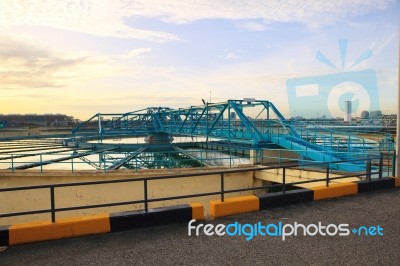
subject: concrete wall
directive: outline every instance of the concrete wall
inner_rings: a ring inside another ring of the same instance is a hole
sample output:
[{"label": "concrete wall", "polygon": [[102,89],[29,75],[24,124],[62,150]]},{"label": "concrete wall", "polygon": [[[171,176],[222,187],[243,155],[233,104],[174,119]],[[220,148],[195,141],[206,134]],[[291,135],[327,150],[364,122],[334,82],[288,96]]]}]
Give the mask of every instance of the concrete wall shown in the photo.
[{"label": "concrete wall", "polygon": [[23,129],[17,130],[19,129],[12,130],[14,129],[2,128],[4,129],[0,129],[0,138],[11,137],[28,136],[28,130]]},{"label": "concrete wall", "polygon": [[31,128],[28,127],[24,128],[6,128],[0,129],[0,138],[12,137],[29,136],[41,135],[62,134],[71,134],[71,129],[67,128],[41,128],[33,127]]},{"label": "concrete wall", "polygon": [[[326,179],[326,172],[322,171],[315,171],[296,169],[285,169],[285,179],[286,183],[290,183],[308,181],[319,179]],[[255,178],[261,180],[277,183],[283,183],[283,169],[272,169],[270,170],[264,170],[255,172]],[[327,182],[323,181],[319,181],[317,182],[307,183],[303,184],[295,185],[303,188],[310,188],[320,186],[325,186]],[[351,177],[349,178],[345,178],[341,179],[331,180],[330,183],[342,183],[355,182],[361,180],[356,177]],[[339,177],[343,175],[335,173],[330,173],[329,178]]]},{"label": "concrete wall", "polygon": [[[143,181],[71,187],[55,188],[55,200],[56,208],[62,208],[86,205],[142,200],[144,196]],[[189,169],[172,171],[145,171],[136,173],[131,171],[120,171],[116,174],[108,174],[79,172],[75,174],[70,174],[57,172],[40,174],[26,171],[13,174],[0,173],[0,188],[63,183],[135,178],[171,174],[198,173]],[[152,180],[148,182],[148,199],[166,197],[181,196],[189,194],[216,192],[220,191],[220,175],[202,175],[199,171],[197,176],[172,179]],[[38,189],[25,191],[5,192],[0,192],[0,213],[20,212],[46,209],[50,209],[50,189]],[[244,188],[257,187],[273,182],[282,183],[282,168],[273,170],[253,171],[238,173],[224,174],[225,190]],[[98,208],[61,212],[57,213],[56,218],[64,218],[101,213],[112,213],[143,209],[145,204],[132,204],[121,206]],[[150,208],[162,207],[195,202],[201,202],[205,207],[205,215],[209,215],[209,201],[220,199],[220,195],[192,198],[148,203]],[[327,175],[323,172],[290,169],[286,169],[286,183],[296,182],[323,178]],[[29,215],[5,218],[0,218],[0,225],[4,225],[32,221],[50,221],[50,213]],[[266,190],[259,190],[225,194],[225,198],[229,198],[250,195],[263,195]],[[301,187],[310,187],[326,184],[323,181],[301,185]],[[354,181],[347,178],[331,182],[346,182]],[[338,174],[330,174],[330,177],[336,177]]]},{"label": "concrete wall", "polygon": [[[114,203],[112,202],[142,200],[144,196],[143,181],[123,183],[55,188],[55,202],[56,208],[60,208],[93,204]],[[148,181],[148,199],[190,194],[220,191],[220,175],[200,175],[174,179],[165,179]],[[0,176],[0,187],[12,187],[74,182],[79,182],[112,179],[122,179],[138,177],[143,177],[143,175],[134,173],[130,175],[81,175],[77,174],[57,176],[32,174]],[[49,189],[8,192],[0,192],[0,213],[18,212],[45,209],[50,209],[50,193]],[[144,204],[137,204],[112,207],[61,212],[57,213],[56,218],[63,218],[107,212],[120,212],[133,210],[144,209]],[[253,170],[242,173],[225,174],[225,190],[252,187],[259,181],[255,180]],[[219,195],[202,197],[149,203],[149,208],[168,206],[194,202],[204,203],[205,213],[209,213],[209,200],[221,199]],[[0,225],[12,224],[30,221],[46,221],[50,220],[50,214],[39,214],[5,218],[0,218]],[[253,194],[252,191],[225,194],[226,198]]]},{"label": "concrete wall", "polygon": [[[286,182],[298,182],[300,178],[304,180],[302,181],[308,180],[325,178],[326,176],[326,172],[322,171],[315,171],[296,169],[287,169],[285,170]],[[267,180],[269,181],[281,183],[282,182],[282,178],[283,170],[281,169],[273,169],[269,170],[264,170],[256,172],[255,177],[258,179]],[[330,173],[329,177],[338,177],[342,175]]]}]

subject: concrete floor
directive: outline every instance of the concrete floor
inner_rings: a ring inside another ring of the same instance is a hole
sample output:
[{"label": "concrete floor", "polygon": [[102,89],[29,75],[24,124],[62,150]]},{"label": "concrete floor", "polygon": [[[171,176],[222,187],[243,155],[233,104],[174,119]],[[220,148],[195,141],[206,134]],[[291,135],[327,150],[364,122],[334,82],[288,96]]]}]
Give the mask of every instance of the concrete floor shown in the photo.
[{"label": "concrete floor", "polygon": [[187,223],[115,233],[16,246],[0,253],[0,265],[156,265],[317,265],[397,265],[400,260],[400,189],[396,190],[388,190],[291,206],[277,209],[233,216],[205,222],[215,224],[221,223],[226,224],[237,221],[241,223],[272,222],[294,223],[295,221],[305,224],[317,223],[330,224],[348,223],[350,227],[378,225],[384,228],[384,236],[356,236],[352,234],[346,237],[308,236],[289,237],[285,242],[278,237],[266,237],[258,236],[247,242],[244,237],[212,236],[203,235],[196,237],[187,235]]}]

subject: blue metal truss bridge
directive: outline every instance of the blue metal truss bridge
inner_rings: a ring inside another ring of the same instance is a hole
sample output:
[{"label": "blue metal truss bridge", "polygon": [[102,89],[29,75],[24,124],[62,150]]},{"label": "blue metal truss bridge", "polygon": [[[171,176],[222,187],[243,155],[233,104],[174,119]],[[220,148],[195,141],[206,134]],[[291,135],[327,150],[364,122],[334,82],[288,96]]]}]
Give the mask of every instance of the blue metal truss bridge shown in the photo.
[{"label": "blue metal truss bridge", "polygon": [[[310,160],[322,162],[338,162],[356,160],[371,155],[376,155],[383,151],[388,151],[392,149],[390,143],[377,142],[362,138],[347,132],[341,132],[314,125],[287,120],[272,102],[264,100],[246,99],[242,100],[230,100],[219,103],[207,103],[203,105],[174,109],[166,107],[152,107],[122,114],[96,114],[73,129],[73,142],[76,143],[95,135],[99,142],[106,138],[113,138],[125,136],[135,136],[157,134],[168,134],[172,136],[181,136],[200,137],[204,138],[206,143],[213,140],[223,141],[229,145],[245,145],[256,151],[262,149],[267,149],[271,147],[277,147],[293,151]],[[365,171],[365,165],[356,163],[338,163],[333,166],[338,170],[351,171]]]}]

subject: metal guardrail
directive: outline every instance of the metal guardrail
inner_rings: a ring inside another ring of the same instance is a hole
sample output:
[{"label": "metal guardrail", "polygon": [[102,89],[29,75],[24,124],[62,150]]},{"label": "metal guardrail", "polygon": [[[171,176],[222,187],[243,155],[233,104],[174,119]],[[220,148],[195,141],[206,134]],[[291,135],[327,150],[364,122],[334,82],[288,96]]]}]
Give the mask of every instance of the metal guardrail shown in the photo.
[{"label": "metal guardrail", "polygon": [[[211,144],[205,151],[202,147],[198,148],[181,150],[182,149],[162,152],[149,151],[143,152],[143,146],[135,151],[142,151],[138,156],[128,157],[133,153],[113,151],[110,147],[99,150],[83,149],[69,150],[61,149],[54,151],[26,154],[27,153],[8,154],[5,156],[0,156],[0,169],[4,170],[8,170],[13,173],[20,169],[31,168],[39,169],[41,174],[48,169],[70,170],[73,174],[75,170],[100,170],[106,173],[112,165],[119,161],[123,162],[125,167],[131,169],[142,169],[161,168],[176,168],[214,166],[229,166],[254,163],[261,164],[274,161],[279,165],[283,162],[287,163],[289,161],[295,162],[301,165],[312,162],[318,163],[326,162],[328,158],[322,157],[323,160],[315,161],[307,157],[317,152],[308,150],[306,154],[298,153],[298,150],[290,150],[290,152],[298,154],[298,158],[285,157],[287,150],[277,149],[265,149],[271,154],[265,154],[263,149],[255,150],[252,156],[247,149],[240,147],[229,149],[222,147],[222,151],[217,149]],[[337,151],[332,153],[328,153],[318,152],[328,157],[332,155],[336,156],[338,161],[346,160],[348,165],[352,164],[350,159],[354,159],[358,160],[367,159],[372,156],[378,156],[376,153],[372,154],[357,152],[350,153]],[[390,168],[393,164],[392,153],[385,154],[385,171],[390,172]],[[76,158],[86,158],[82,161],[73,160]],[[340,164],[334,164],[336,160],[330,165],[337,166]],[[352,170],[355,171],[362,171],[362,169]],[[99,155],[92,157],[90,158],[91,155]],[[48,167],[51,163],[52,167]]]},{"label": "metal guardrail", "polygon": [[[84,182],[65,183],[61,184],[42,185],[7,188],[1,188],[0,193],[5,192],[28,190],[49,189],[50,197],[50,208],[47,209],[0,214],[0,218],[47,213],[51,213],[51,220],[54,224],[56,220],[56,213],[59,212],[94,208],[118,206],[132,204],[140,204],[144,203],[144,211],[148,213],[148,207],[149,203],[163,201],[206,196],[219,195],[222,202],[225,200],[225,194],[247,191],[252,191],[264,189],[281,188],[284,194],[287,187],[302,184],[325,181],[328,188],[331,181],[334,180],[352,177],[360,177],[364,176],[370,181],[373,175],[378,174],[378,178],[382,179],[382,169],[383,157],[372,157],[372,158],[335,162],[313,163],[306,164],[302,166],[317,166],[326,168],[326,174],[325,178],[312,180],[288,183],[286,181],[286,169],[298,169],[298,164],[280,166],[276,166],[236,169],[232,169],[220,171],[210,171],[198,173],[157,176],[138,178],[108,180]],[[143,188],[144,196],[142,200],[118,202],[70,207],[57,208],[55,202],[55,188],[80,186],[97,185],[119,183],[126,183],[128,182],[143,182]],[[220,190],[210,192],[158,198],[148,198],[148,182],[154,180],[183,178],[196,176],[201,175],[220,175]],[[282,184],[275,184],[255,187],[225,190],[225,174],[253,171],[271,170],[274,169],[283,169]],[[353,173],[337,177],[330,177],[331,168],[329,164],[336,163],[347,163],[351,161],[360,161],[367,164],[365,173],[361,172]],[[378,171],[373,172],[372,163],[373,160],[379,160],[379,164]]]}]

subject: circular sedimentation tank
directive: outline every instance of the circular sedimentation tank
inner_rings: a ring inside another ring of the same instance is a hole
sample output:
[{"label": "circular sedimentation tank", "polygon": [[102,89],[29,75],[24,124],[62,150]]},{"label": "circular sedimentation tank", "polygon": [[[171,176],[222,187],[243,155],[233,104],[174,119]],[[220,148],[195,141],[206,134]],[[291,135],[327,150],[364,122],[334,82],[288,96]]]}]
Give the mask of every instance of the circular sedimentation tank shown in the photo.
[{"label": "circular sedimentation tank", "polygon": [[145,141],[146,143],[151,145],[158,144],[170,144],[172,143],[174,139],[170,134],[161,132],[159,133],[152,133],[148,135],[145,137]]},{"label": "circular sedimentation tank", "polygon": [[54,138],[24,139],[5,141],[0,141],[0,169],[10,172],[29,169],[42,171],[53,170],[98,170],[106,172],[121,169],[163,169],[217,166],[228,166],[248,163],[247,153],[241,152],[236,155],[234,151],[228,152],[228,148],[222,149],[222,144],[215,141],[208,146],[202,141],[197,142],[197,138],[170,135],[165,133],[152,133],[152,134],[129,137],[122,137],[110,136],[100,139],[90,136],[75,138],[70,136],[66,138]]}]

